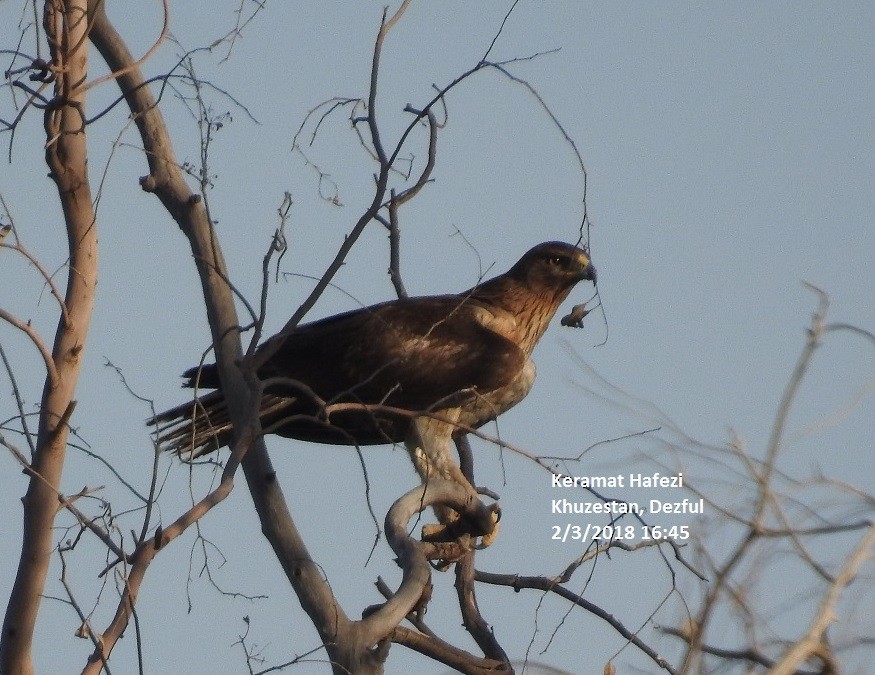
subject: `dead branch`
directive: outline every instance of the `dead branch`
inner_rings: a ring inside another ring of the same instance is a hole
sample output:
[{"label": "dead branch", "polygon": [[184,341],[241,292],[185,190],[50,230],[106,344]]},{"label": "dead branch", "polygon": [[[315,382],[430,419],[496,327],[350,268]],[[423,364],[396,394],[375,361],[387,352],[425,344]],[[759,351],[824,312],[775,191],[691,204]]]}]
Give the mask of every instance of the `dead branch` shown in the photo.
[{"label": "dead branch", "polygon": [[51,54],[49,65],[54,76],[54,97],[44,111],[44,128],[46,135],[46,159],[64,213],[70,252],[66,293],[64,304],[72,322],[61,315],[50,358],[42,352],[49,373],[40,408],[40,421],[32,468],[39,479],[32,474],[24,501],[24,529],[20,563],[7,608],[0,640],[0,672],[33,673],[32,640],[52,551],[52,528],[57,510],[57,494],[63,470],[68,432],[65,418],[73,403],[92,311],[97,280],[97,232],[87,169],[87,150],[84,123],[84,94],[76,89],[87,73],[87,13],[85,0],[75,0],[67,3],[45,3],[44,25]]},{"label": "dead branch", "polygon": [[[385,530],[388,543],[396,554],[403,573],[401,585],[394,594],[383,593],[389,596],[386,604],[369,614],[361,623],[369,644],[389,638],[407,645],[464,672],[483,672],[481,665],[488,663],[492,669],[508,662],[506,658],[499,660],[487,658],[482,662],[432,635],[407,631],[397,627],[408,615],[422,615],[421,601],[430,583],[431,572],[428,560],[444,556],[441,547],[424,543],[413,538],[407,533],[407,523],[417,514],[434,505],[449,506],[467,518],[492,528],[492,511],[478,500],[472,500],[470,495],[459,483],[443,480],[431,480],[428,484],[415,488],[397,500],[386,515]],[[503,672],[512,672],[509,667]]]},{"label": "dead branch", "polygon": [[39,351],[45,365],[47,374],[47,379],[52,387],[56,386],[60,377],[52,353],[35,328],[27,322],[21,320],[5,310],[0,309],[0,318],[19,330],[25,334]]},{"label": "dead branch", "polygon": [[[344,663],[359,663],[359,654],[342,651],[350,648],[341,637],[349,631],[350,622],[334,598],[318,567],[312,560],[293,522],[261,436],[257,413],[261,387],[254,375],[256,367],[246,362],[242,371],[238,366],[243,356],[235,307],[220,248],[202,202],[188,188],[175,157],[163,118],[138,68],[127,68],[134,60],[107,16],[101,3],[92,7],[95,14],[91,38],[112,72],[125,72],[116,79],[128,104],[141,135],[151,174],[140,181],[143,189],[156,195],[189,239],[201,279],[219,372],[235,436],[234,451],[244,453],[241,462],[264,534],[270,542],[304,608],[319,631],[336,671],[345,672]],[[137,565],[128,578],[128,587],[111,628],[117,632],[126,622],[140,582],[147,565]],[[145,564],[153,553],[143,547],[141,555]],[[346,243],[351,246],[355,238],[349,238]],[[362,219],[362,227],[370,219]]]},{"label": "dead branch", "polygon": [[497,585],[508,586],[517,591],[524,589],[530,589],[553,593],[588,611],[606,622],[623,637],[643,652],[662,669],[673,675],[679,672],[672,667],[667,660],[639,638],[636,633],[630,630],[619,620],[609,612],[562,585],[559,580],[541,576],[527,576],[516,574],[500,574],[476,570],[474,577],[476,581]]},{"label": "dead branch", "polygon": [[233,488],[234,476],[242,458],[249,449],[255,438],[250,428],[248,436],[242,433],[231,455],[217,487],[165,529],[158,528],[154,536],[139,543],[136,549],[130,556],[126,556],[130,566],[124,580],[124,589],[113,619],[102,635],[102,639],[90,657],[82,675],[98,675],[113,649],[127,627],[134,610],[138,593],[148,568],[159,551],[182,534],[228,496]]},{"label": "dead branch", "polygon": [[875,547],[875,526],[872,526],[847,559],[843,568],[835,578],[821,602],[819,610],[808,631],[769,671],[769,675],[791,675],[809,658],[820,655],[829,650],[825,643],[826,630],[837,620],[835,609],[841,595],[854,579],[860,566],[872,557],[873,547]]}]

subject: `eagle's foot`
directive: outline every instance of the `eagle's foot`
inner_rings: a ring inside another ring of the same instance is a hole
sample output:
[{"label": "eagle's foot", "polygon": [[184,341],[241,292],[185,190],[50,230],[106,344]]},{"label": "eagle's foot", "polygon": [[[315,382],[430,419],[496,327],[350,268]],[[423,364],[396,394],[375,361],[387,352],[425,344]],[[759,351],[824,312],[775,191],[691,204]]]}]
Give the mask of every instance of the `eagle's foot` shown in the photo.
[{"label": "eagle's foot", "polygon": [[498,533],[498,523],[501,517],[501,508],[497,503],[486,506],[477,500],[471,510],[461,514],[455,511],[451,511],[442,523],[424,525],[422,529],[422,541],[436,544],[453,543],[458,544],[464,548],[463,553],[469,550],[486,548],[494,542]]},{"label": "eagle's foot", "polygon": [[479,550],[484,549],[492,545],[497,538],[499,530],[499,524],[501,517],[501,509],[499,503],[490,505],[489,509],[491,520],[491,526],[490,530],[482,535],[479,543],[475,545],[475,548]]},{"label": "eagle's foot", "polygon": [[438,543],[451,541],[454,538],[448,535],[449,524],[433,523],[435,524],[426,524],[422,526],[421,537],[423,542]]}]

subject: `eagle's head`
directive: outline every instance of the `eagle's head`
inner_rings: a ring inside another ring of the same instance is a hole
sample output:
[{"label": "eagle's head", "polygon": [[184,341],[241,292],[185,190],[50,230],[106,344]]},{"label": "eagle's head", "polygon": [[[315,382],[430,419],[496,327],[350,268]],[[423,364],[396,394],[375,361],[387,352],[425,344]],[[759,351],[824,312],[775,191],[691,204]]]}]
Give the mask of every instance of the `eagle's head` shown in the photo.
[{"label": "eagle's head", "polygon": [[531,354],[535,345],[547,328],[559,306],[567,297],[576,283],[583,280],[596,281],[596,272],[587,252],[581,248],[561,242],[548,242],[537,245],[530,250],[506,273],[481,284],[462,295],[478,302],[499,307],[513,317],[512,322],[515,328],[505,334],[517,343],[527,355]]},{"label": "eagle's head", "polygon": [[573,245],[561,242],[546,242],[532,248],[509,270],[508,275],[524,283],[532,289],[552,289],[558,291],[567,291],[578,282],[582,280],[596,281],[596,271],[586,251]]}]

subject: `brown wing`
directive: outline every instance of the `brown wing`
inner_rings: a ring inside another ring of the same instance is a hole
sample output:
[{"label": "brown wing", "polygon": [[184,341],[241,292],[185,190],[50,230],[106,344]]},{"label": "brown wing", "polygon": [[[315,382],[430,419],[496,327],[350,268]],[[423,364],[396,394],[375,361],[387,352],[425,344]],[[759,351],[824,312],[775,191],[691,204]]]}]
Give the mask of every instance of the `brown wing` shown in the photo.
[{"label": "brown wing", "polygon": [[[262,424],[266,432],[311,441],[338,444],[379,444],[404,440],[410,417],[361,410],[335,411],[326,421],[320,403],[305,392],[312,391],[325,403],[381,404],[415,412],[455,406],[513,383],[525,364],[526,356],[516,344],[485,326],[483,321],[492,311],[468,297],[443,296],[398,300],[334,316],[302,326],[282,339],[282,343],[258,371],[261,379],[269,383],[262,404]],[[230,429],[221,393],[204,395],[205,414],[191,423],[192,407],[190,403],[159,415],[156,421],[178,425],[166,437],[172,447],[204,446],[213,449],[228,442]],[[187,370],[188,385],[204,389],[217,388],[219,384],[214,365]]]},{"label": "brown wing", "polygon": [[288,338],[259,371],[260,378],[287,377],[302,381],[326,401],[355,401],[372,404],[382,403],[410,410],[426,410],[463,390],[474,389],[481,394],[503,387],[513,380],[524,364],[525,356],[513,342],[484,326],[482,322],[482,306],[456,296],[399,300],[347,313],[302,326]]}]

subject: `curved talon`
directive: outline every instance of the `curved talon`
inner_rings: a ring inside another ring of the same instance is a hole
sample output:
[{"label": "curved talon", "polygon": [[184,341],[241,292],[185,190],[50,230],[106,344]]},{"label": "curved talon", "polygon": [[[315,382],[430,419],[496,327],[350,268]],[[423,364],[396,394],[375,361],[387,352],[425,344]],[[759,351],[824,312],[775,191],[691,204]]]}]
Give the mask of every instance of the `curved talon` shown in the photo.
[{"label": "curved talon", "polygon": [[421,534],[422,541],[431,542],[443,542],[448,541],[447,533],[451,524],[442,524],[435,523],[422,525]]},{"label": "curved talon", "polygon": [[[459,517],[449,523],[424,525],[421,530],[422,540],[433,544],[453,546],[459,548],[459,553],[455,555],[442,554],[440,558],[443,563],[450,563],[459,557],[467,550],[482,550],[492,545],[497,538],[502,511],[500,505],[496,503],[486,507],[489,520],[488,524],[463,517]],[[443,566],[436,569],[445,570],[447,566]],[[475,541],[479,536],[479,542]]]},{"label": "curved talon", "polygon": [[501,508],[497,503],[489,506],[489,508],[492,519],[492,527],[490,531],[482,536],[479,544],[476,544],[474,548],[477,550],[482,550],[492,545],[497,538],[499,530],[499,524],[501,517]]}]

